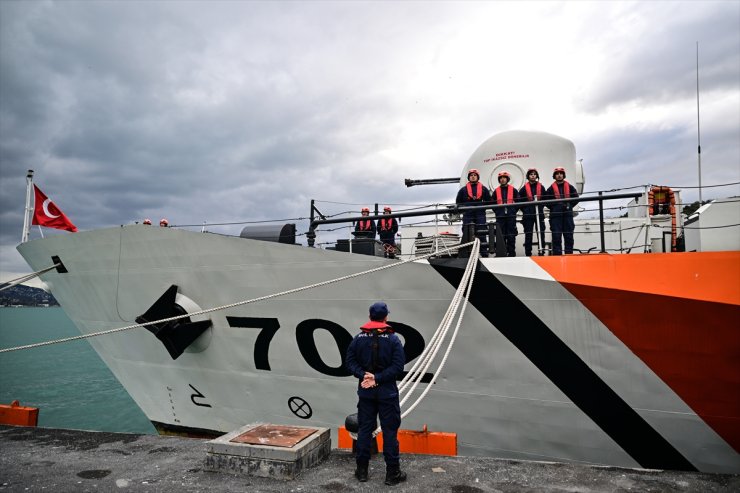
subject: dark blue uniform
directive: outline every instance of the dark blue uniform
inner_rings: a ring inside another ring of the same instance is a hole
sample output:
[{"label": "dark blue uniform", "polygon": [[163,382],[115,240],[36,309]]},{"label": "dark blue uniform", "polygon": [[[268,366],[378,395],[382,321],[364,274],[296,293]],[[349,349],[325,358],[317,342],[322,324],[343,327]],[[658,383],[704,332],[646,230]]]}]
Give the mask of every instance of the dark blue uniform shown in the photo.
[{"label": "dark blue uniform", "polygon": [[[394,259],[395,247],[395,238],[398,231],[398,222],[393,218],[388,218],[386,219],[382,218],[378,220],[378,230],[381,242],[383,243],[386,249],[386,256]],[[394,247],[389,249],[388,245]]]},{"label": "dark blue uniform", "polygon": [[[539,232],[539,244],[541,250],[545,242],[545,229],[544,206],[527,205],[519,207],[522,212],[522,221],[525,237],[524,243],[526,256],[532,256],[533,233],[535,221],[537,221]],[[543,200],[546,189],[541,183],[537,182],[534,184],[530,184],[531,199],[527,194],[527,190],[526,183],[519,191],[519,197],[521,202],[529,202],[533,200]]]},{"label": "dark blue uniform", "polygon": [[376,226],[374,221],[370,219],[364,219],[357,222],[355,226],[354,235],[357,238],[375,238],[376,234]]},{"label": "dark blue uniform", "polygon": [[[482,205],[491,202],[491,195],[489,189],[480,183],[480,193],[478,193],[477,186],[478,183],[474,184],[469,183],[460,189],[456,197],[456,204],[461,205]],[[473,211],[467,211],[463,213],[463,230],[467,224],[476,224],[476,235],[485,245],[487,236],[486,229],[486,218],[485,209]],[[487,256],[489,251],[483,247],[480,254]],[[472,195],[469,191],[467,185],[472,185]]]},{"label": "dark blue uniform", "polygon": [[512,204],[509,206],[495,208],[496,222],[502,233],[506,247],[508,257],[515,257],[515,243],[517,234],[516,219],[516,215],[518,208],[514,203],[519,200],[519,195],[517,190],[512,186],[507,184],[499,186],[495,189],[492,195],[493,202],[496,204]]},{"label": "dark blue uniform", "polygon": [[[405,362],[405,354],[400,339],[393,333],[392,328],[383,322],[370,321],[361,328],[362,332],[355,336],[347,351],[346,358],[346,367],[358,380],[358,419],[359,427],[356,448],[356,460],[358,464],[368,464],[370,457],[372,433],[375,428],[378,414],[383,435],[383,454],[387,466],[398,468],[399,462],[399,448],[397,433],[401,420],[397,379],[402,373]],[[374,373],[376,386],[365,389],[360,386],[366,372]],[[377,342],[377,351],[373,350],[373,344]]]},{"label": "dark blue uniform", "polygon": [[[572,202],[564,203],[556,202],[547,206],[550,211],[550,227],[552,234],[552,255],[562,255],[562,240],[564,240],[564,248],[565,254],[572,254],[574,245],[574,222],[573,209],[577,204],[577,202]],[[564,180],[561,184],[554,182],[547,190],[545,198],[550,200],[561,198],[576,198],[579,196],[574,186]],[[557,195],[555,192],[555,187],[557,187]],[[566,186],[569,191],[566,193]]]}]

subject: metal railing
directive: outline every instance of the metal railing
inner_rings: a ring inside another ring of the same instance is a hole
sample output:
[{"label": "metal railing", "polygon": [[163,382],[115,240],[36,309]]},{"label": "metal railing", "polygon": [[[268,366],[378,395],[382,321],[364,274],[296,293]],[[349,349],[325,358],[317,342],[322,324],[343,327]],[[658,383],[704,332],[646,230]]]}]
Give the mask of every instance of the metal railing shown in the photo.
[{"label": "metal railing", "polygon": [[[363,220],[372,220],[376,221],[381,219],[444,215],[449,214],[458,214],[472,211],[491,210],[512,206],[512,204],[500,204],[490,203],[474,206],[466,206],[454,204],[447,205],[445,209],[428,209],[377,215],[378,205],[375,206],[375,215],[346,217],[340,218],[326,218],[316,207],[312,199],[311,206],[309,230],[306,234],[309,247],[314,247],[317,226],[328,224],[351,223]],[[518,202],[514,204],[517,208],[529,206],[547,206],[553,204],[593,202],[598,202],[599,210],[599,221],[601,248],[601,253],[606,253],[604,227],[603,205],[605,201],[624,199],[635,199],[643,195],[642,191],[638,192],[604,195],[602,191],[597,197],[587,197],[567,198]]]}]

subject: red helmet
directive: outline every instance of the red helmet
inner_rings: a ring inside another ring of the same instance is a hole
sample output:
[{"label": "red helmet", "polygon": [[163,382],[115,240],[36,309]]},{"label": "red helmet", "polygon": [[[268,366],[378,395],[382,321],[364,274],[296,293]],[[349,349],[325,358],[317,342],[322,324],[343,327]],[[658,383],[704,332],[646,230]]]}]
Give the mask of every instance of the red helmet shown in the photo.
[{"label": "red helmet", "polygon": [[164,227],[168,226],[168,220],[166,218],[162,218],[159,223],[160,225],[160,226]]},{"label": "red helmet", "polygon": [[391,207],[387,206],[384,207],[384,212],[386,212],[391,213],[392,211]]},{"label": "red helmet", "polygon": [[468,170],[468,173],[467,176],[469,180],[471,174],[476,174],[480,179],[480,174],[479,170],[475,168],[472,168]]},{"label": "red helmet", "polygon": [[566,175],[566,173],[564,168],[562,167],[556,167],[553,171],[553,179],[555,178],[555,174],[559,172],[562,172],[565,179]]},{"label": "red helmet", "polygon": [[507,184],[511,179],[511,178],[510,174],[506,171],[503,171],[499,173],[498,176],[499,182],[501,177],[505,177],[507,180]]},{"label": "red helmet", "polygon": [[535,168],[531,168],[527,170],[526,175],[528,177],[530,173],[534,172],[536,175],[538,180],[539,178],[539,174],[537,169]]},{"label": "red helmet", "polygon": [[370,212],[369,208],[365,207],[364,206],[361,210],[361,212],[368,212],[368,213]]},{"label": "red helmet", "polygon": [[152,223],[150,219],[147,218],[143,220],[143,224],[146,225],[151,225]]}]

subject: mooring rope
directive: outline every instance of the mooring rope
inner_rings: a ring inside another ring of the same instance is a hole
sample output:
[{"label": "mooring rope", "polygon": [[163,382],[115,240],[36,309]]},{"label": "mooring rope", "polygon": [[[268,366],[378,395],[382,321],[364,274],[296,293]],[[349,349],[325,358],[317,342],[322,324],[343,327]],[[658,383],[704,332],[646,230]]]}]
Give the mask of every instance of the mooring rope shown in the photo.
[{"label": "mooring rope", "polygon": [[[406,394],[401,404],[405,403],[412,394],[417,386],[422,380],[425,373],[436,356],[438,351],[450,328],[461,303],[462,307],[456,325],[441,361],[434,373],[432,378],[425,389],[412,405],[402,413],[402,419],[412,412],[423,400],[433,386],[444,367],[455,341],[464,317],[465,311],[469,303],[469,297],[473,286],[476,269],[476,265],[479,257],[478,241],[476,238],[476,243],[471,254],[469,262],[464,275],[460,282],[458,290],[461,294],[453,300],[455,307],[450,316],[449,320],[435,344],[433,349],[427,358],[427,362],[423,369],[417,373],[413,384]],[[459,289],[462,285],[462,290]]]},{"label": "mooring rope", "polygon": [[[470,258],[455,294],[446,313],[432,338],[429,345],[422,353],[416,363],[402,381],[398,391],[403,394],[411,382],[413,384],[400,404],[403,405],[413,392],[418,384],[431,365],[444,341],[463,300],[462,310],[458,319],[455,330],[448,345],[447,354],[449,353],[449,349],[454,343],[458,329],[461,324],[468,301],[474,278],[475,269],[479,256],[479,250],[474,246]],[[434,374],[434,380],[443,367],[446,359],[446,354]]]},{"label": "mooring rope", "polygon": [[185,318],[214,312],[226,309],[266,300],[324,286],[384,270],[449,252],[474,245],[476,241],[447,247],[440,250],[401,261],[384,265],[379,267],[329,280],[264,296],[185,314],[154,321],[138,324],[87,334],[10,348],[0,349],[0,353],[29,349],[111,334],[157,324],[164,323]]},{"label": "mooring rope", "polygon": [[2,291],[9,288],[32,279],[61,265],[61,263],[58,263],[51,266],[33,273],[25,275],[19,278],[9,281],[7,285],[0,287],[0,291]]},{"label": "mooring rope", "polygon": [[[401,415],[402,419],[409,415],[424,399],[444,367],[455,341],[467,307],[474,280],[475,273],[480,251],[480,241],[476,238],[466,267],[457,289],[445,314],[427,346],[402,381],[399,387],[399,394],[405,394],[399,405],[404,405],[414,392],[434,360],[445,339],[459,309],[462,303],[462,308],[444,354],[431,379],[426,388],[406,410]],[[372,434],[376,437],[382,430],[379,426]],[[351,437],[357,439],[356,433],[350,432]]]}]

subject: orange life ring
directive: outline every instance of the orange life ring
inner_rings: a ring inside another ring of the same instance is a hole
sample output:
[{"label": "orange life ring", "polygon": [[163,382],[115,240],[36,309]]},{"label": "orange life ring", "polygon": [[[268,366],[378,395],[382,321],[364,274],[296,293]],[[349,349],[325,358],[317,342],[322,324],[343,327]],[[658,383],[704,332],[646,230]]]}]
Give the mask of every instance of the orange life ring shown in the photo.
[{"label": "orange life ring", "polygon": [[[674,192],[669,187],[659,186],[653,186],[648,193],[648,212],[650,216],[656,214],[656,205],[665,204],[669,204],[669,208],[672,221],[671,234],[671,251],[676,252],[677,232],[676,220],[675,197]],[[656,203],[656,195],[659,197]]]}]

